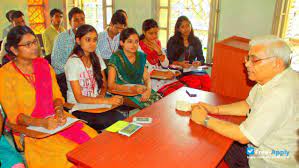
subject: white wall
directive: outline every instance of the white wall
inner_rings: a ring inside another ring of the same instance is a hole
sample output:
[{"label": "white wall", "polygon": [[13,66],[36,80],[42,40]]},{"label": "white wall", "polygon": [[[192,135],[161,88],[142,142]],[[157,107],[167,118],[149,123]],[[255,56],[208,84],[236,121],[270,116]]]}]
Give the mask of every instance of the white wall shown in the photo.
[{"label": "white wall", "polygon": [[155,4],[154,0],[115,0],[115,10],[120,9],[122,9],[126,11],[128,15],[128,26],[130,27],[134,27],[140,34],[142,31],[142,25],[143,21],[150,18],[154,18]]},{"label": "white wall", "polygon": [[219,30],[219,34],[218,39],[221,40],[227,38],[231,36],[236,35],[248,38],[258,35],[270,34],[271,33],[275,4],[276,0],[220,0],[220,11]]},{"label": "white wall", "polygon": [[[220,9],[219,32],[219,39],[221,40],[230,36],[237,35],[245,37],[250,38],[256,35],[269,34],[271,33],[272,22],[274,13],[275,0],[220,0]],[[129,19],[129,26],[136,28],[139,33],[141,33],[142,22],[146,19],[155,17],[155,0],[115,0],[115,9],[119,9],[121,8],[127,11]],[[2,36],[2,32],[3,28],[7,26],[8,23],[5,17],[5,13],[10,9],[14,9],[21,10],[24,12],[27,23],[28,23],[27,16],[27,0],[1,0],[0,11],[0,39]],[[49,0],[49,6],[50,10],[54,7],[62,9],[63,7],[63,0]]]},{"label": "white wall", "polygon": [[[248,38],[258,35],[270,34],[271,33],[274,11],[276,0],[220,0],[220,7],[219,30],[218,39],[221,40],[227,38],[231,36],[236,35]],[[142,22],[146,19],[155,17],[155,0],[115,0],[115,9],[121,8],[127,11],[129,19],[129,26],[136,28],[139,33],[141,33]]]}]

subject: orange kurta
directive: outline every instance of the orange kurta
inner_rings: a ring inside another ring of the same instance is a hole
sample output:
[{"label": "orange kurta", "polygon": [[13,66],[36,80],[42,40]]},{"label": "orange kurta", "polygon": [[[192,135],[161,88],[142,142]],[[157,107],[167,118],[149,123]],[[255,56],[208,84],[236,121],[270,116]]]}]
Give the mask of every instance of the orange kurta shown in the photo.
[{"label": "orange kurta", "polygon": [[[17,116],[22,113],[26,115],[30,116],[34,109],[35,105],[35,90],[31,84],[14,68],[11,62],[0,68],[0,101],[9,121],[16,124]],[[47,167],[51,168],[56,167],[70,167],[73,165],[67,161],[66,153],[78,146],[78,144],[74,142],[69,140],[58,134],[46,138],[40,139],[36,139],[28,137],[25,137],[25,158],[29,167],[37,168],[41,167],[45,168]],[[51,74],[52,80],[53,96],[53,100],[57,98],[63,99],[58,85],[56,79],[54,70],[50,67]],[[97,135],[96,131],[84,124],[83,130],[92,138]]]}]

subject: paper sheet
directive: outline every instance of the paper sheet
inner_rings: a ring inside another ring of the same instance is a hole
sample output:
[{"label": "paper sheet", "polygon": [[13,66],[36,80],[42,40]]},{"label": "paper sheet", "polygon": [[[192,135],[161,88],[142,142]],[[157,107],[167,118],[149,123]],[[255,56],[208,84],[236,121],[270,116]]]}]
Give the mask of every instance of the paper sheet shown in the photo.
[{"label": "paper sheet", "polygon": [[75,118],[67,117],[67,120],[65,125],[57,127],[57,128],[53,130],[49,130],[43,127],[32,126],[28,126],[27,129],[36,131],[48,134],[54,134],[62,130],[63,130],[70,125],[80,120],[80,119]]},{"label": "paper sheet", "polygon": [[184,68],[183,70],[184,74],[185,72],[198,71],[202,71],[204,66],[202,66],[196,67],[192,66],[189,68]]},{"label": "paper sheet", "polygon": [[93,109],[104,108],[110,108],[113,106],[110,104],[84,104],[79,103],[75,104],[71,110],[68,111],[71,113],[77,110]]},{"label": "paper sheet", "polygon": [[122,129],[126,127],[128,124],[129,126],[129,122],[123,121],[118,121],[104,130],[107,130],[105,131],[113,132],[117,132]]}]

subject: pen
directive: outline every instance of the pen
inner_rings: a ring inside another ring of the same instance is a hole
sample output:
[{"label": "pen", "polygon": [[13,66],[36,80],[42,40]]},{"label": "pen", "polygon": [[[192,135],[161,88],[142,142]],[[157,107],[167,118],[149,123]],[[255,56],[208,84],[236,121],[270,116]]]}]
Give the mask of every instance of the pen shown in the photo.
[{"label": "pen", "polygon": [[192,94],[187,91],[189,90],[186,90],[187,95],[190,97],[196,97],[197,95],[196,94]]}]

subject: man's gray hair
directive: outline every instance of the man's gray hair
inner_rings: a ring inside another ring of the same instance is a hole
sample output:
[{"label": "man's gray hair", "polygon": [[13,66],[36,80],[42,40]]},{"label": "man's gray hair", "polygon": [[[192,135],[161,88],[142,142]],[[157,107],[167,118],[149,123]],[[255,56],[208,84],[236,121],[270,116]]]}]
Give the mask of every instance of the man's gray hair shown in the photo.
[{"label": "man's gray hair", "polygon": [[287,67],[288,67],[290,63],[290,59],[291,49],[287,43],[285,41],[278,37],[273,35],[268,35],[264,36],[255,37],[249,42],[249,46],[252,47],[257,45],[261,45],[265,46],[265,54],[269,56],[270,57],[277,57],[283,60],[286,66]]}]

